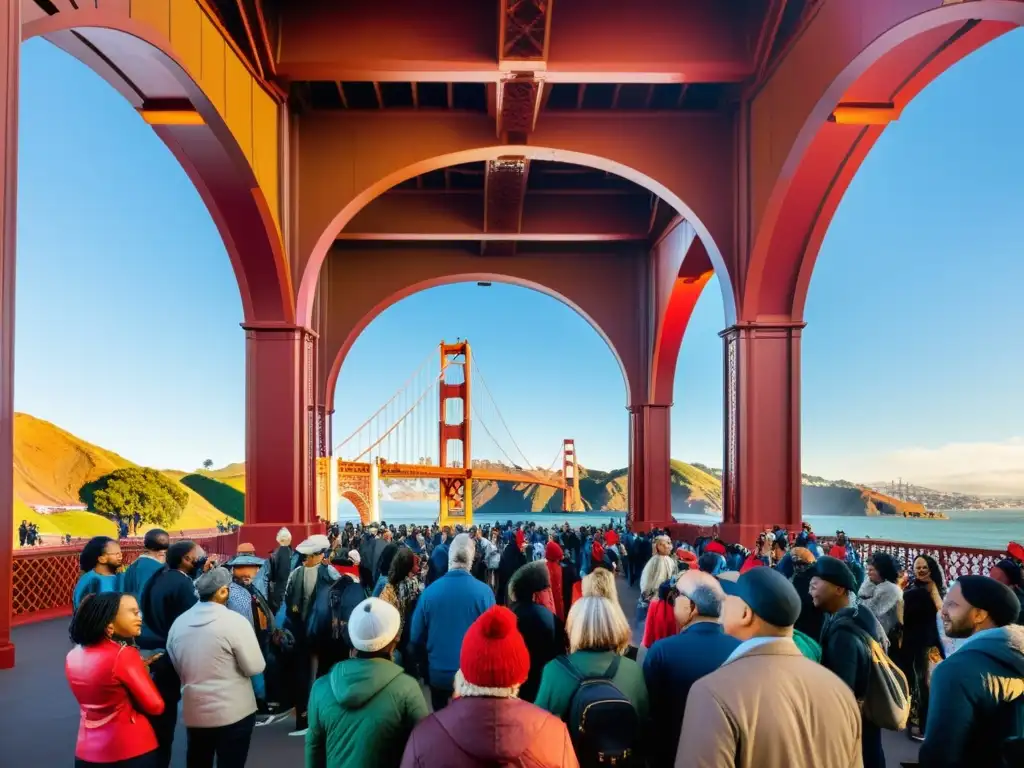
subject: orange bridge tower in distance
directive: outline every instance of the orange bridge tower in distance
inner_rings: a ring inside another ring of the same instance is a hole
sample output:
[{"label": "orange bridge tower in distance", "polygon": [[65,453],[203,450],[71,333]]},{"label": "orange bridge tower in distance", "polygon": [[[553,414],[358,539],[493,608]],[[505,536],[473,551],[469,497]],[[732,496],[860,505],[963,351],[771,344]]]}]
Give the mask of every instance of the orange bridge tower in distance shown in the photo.
[{"label": "orange bridge tower in distance", "polygon": [[564,484],[562,510],[564,512],[573,512],[582,510],[578,484],[579,480],[578,465],[573,439],[563,439],[563,459],[562,476]]},{"label": "orange bridge tower in distance", "polygon": [[[439,479],[439,491],[440,505],[439,522],[441,526],[459,524],[468,525],[472,523],[471,403],[471,349],[467,340],[448,345],[443,340],[440,345],[441,363],[439,438],[439,464],[442,469],[442,475]],[[457,468],[463,471],[448,477],[444,476],[443,468]]]}]

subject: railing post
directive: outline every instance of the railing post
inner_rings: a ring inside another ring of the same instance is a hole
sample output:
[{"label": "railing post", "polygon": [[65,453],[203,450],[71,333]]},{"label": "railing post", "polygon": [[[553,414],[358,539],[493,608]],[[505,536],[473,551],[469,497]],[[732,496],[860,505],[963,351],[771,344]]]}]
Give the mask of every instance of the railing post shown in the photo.
[{"label": "railing post", "polygon": [[13,487],[13,427],[14,421],[13,388],[15,296],[16,222],[18,148],[17,144],[20,37],[20,0],[4,0],[0,5],[0,19],[3,49],[0,58],[0,85],[3,89],[4,113],[0,125],[3,177],[0,195],[3,230],[0,236],[0,669],[12,668],[15,662],[15,651],[11,636],[13,601],[13,544],[14,540]]}]

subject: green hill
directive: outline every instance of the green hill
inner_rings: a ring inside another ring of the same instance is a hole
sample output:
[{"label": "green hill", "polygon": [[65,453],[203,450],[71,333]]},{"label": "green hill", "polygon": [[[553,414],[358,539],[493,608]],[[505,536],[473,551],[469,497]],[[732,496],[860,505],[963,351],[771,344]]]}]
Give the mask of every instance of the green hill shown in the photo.
[{"label": "green hill", "polygon": [[[124,457],[88,442],[46,421],[19,412],[15,415],[14,434],[14,514],[16,526],[23,519],[35,522],[43,534],[71,534],[75,536],[111,535],[116,532],[113,521],[91,512],[78,510],[49,513],[38,513],[30,507],[73,507],[82,505],[77,492],[82,486],[116,469],[137,465]],[[163,473],[183,485],[190,495],[188,503],[174,530],[213,528],[231,512],[218,507],[183,481],[188,474],[171,470]],[[229,493],[240,494],[234,483],[222,484]]]}]

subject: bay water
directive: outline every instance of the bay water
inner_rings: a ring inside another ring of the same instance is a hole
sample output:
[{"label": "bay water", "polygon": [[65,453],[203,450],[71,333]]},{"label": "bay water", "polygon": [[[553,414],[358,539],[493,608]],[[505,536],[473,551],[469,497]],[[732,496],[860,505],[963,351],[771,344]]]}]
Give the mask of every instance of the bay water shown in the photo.
[{"label": "bay water", "polygon": [[[832,516],[807,516],[807,520],[819,535],[831,535],[841,529],[854,538],[872,538],[941,545],[957,545],[970,548],[1004,549],[1010,540],[1024,541],[1024,509],[1004,509],[1000,510],[957,510],[946,512],[949,520],[934,520],[888,517]],[[386,522],[396,524],[430,524],[438,518],[438,501],[398,501],[380,500],[381,516]],[[625,519],[622,512],[590,512],[584,513],[532,513],[528,519],[545,526],[558,525],[568,521],[572,526],[618,523]],[[707,525],[718,522],[720,518],[710,515],[676,515],[677,521]],[[356,519],[354,507],[344,502],[339,508],[339,518],[342,522]],[[485,511],[474,514],[477,523],[495,523]]]}]

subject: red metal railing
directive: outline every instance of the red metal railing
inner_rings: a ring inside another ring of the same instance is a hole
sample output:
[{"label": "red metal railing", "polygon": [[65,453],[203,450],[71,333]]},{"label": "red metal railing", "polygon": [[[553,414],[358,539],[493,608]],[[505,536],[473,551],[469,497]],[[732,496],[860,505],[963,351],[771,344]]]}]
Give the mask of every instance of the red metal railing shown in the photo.
[{"label": "red metal railing", "polygon": [[[13,559],[13,612],[12,623],[16,626],[71,614],[73,591],[79,577],[79,558],[81,546],[64,547],[46,546],[16,550]],[[237,534],[211,535],[209,530],[191,538],[208,553],[222,559],[237,549]],[[122,540],[121,545],[124,565],[128,565],[144,550],[140,541]]]},{"label": "red metal railing", "polygon": [[[1005,551],[966,547],[935,545],[876,539],[849,539],[864,560],[874,552],[884,551],[898,558],[908,570],[912,567],[913,560],[923,554],[933,556],[942,569],[948,582],[964,575],[988,575],[991,568],[998,562],[1006,557]],[[827,552],[834,542],[834,537],[819,537],[818,541],[823,550]]]},{"label": "red metal railing", "polygon": [[[1007,556],[1004,550],[925,544],[879,539],[854,539],[850,540],[863,560],[876,551],[884,551],[895,556],[909,569],[917,556],[924,554],[934,557],[942,568],[947,580],[951,581],[962,575],[988,575],[992,567]],[[711,536],[714,532],[714,526],[699,526],[691,524],[676,524],[670,527],[673,537],[692,542],[699,536]],[[817,542],[826,553],[835,542],[832,536],[817,536]]]}]

